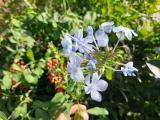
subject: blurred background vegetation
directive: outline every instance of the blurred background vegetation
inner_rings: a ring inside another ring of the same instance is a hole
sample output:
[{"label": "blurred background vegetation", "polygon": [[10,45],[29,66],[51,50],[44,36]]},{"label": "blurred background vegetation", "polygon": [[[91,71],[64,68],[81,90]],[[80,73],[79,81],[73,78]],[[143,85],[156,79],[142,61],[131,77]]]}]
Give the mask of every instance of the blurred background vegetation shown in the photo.
[{"label": "blurred background vegetation", "polygon": [[[160,57],[160,0],[0,0],[0,78],[3,78],[3,71],[8,69],[9,64],[14,60],[22,58],[28,60],[34,60],[30,57],[26,57],[30,50],[32,49],[37,61],[44,57],[44,53],[48,46],[48,42],[53,42],[57,49],[61,50],[61,39],[65,33],[74,33],[79,28],[83,27],[85,28],[89,25],[93,25],[97,27],[103,22],[110,21],[114,21],[116,25],[121,25],[126,26],[136,31],[139,36],[135,38],[130,42],[126,41],[124,43],[129,45],[132,56],[132,59],[139,70],[137,77],[131,78],[129,77],[125,78],[118,74],[120,73],[115,73],[113,79],[109,81],[109,86],[107,91],[103,95],[103,99],[102,103],[95,103],[90,101],[88,106],[96,106],[96,105],[104,107],[109,111],[109,115],[107,117],[97,118],[92,118],[90,119],[111,120],[160,120],[160,79],[155,76],[147,67],[146,62],[156,61],[156,64],[159,63]],[[115,43],[115,40],[110,39],[110,44]],[[4,107],[0,107],[0,110],[4,111]],[[6,109],[5,114],[10,113]],[[0,106],[4,106],[1,103]]]}]

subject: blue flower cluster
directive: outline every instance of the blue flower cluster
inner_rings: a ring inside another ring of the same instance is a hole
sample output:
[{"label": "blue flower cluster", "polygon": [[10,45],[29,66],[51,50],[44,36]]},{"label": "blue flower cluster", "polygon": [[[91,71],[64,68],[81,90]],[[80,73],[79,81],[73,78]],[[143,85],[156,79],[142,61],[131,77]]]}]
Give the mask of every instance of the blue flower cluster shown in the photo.
[{"label": "blue flower cluster", "polygon": [[[79,29],[74,35],[66,35],[62,41],[61,43],[63,47],[63,53],[64,55],[69,57],[69,61],[67,65],[67,69],[70,76],[73,80],[78,81],[84,81],[84,86],[85,92],[86,94],[90,94],[92,99],[99,102],[102,100],[101,94],[98,92],[102,92],[106,90],[108,86],[108,83],[104,80],[100,79],[101,77],[102,76],[98,75],[100,70],[97,67],[98,59],[94,58],[93,54],[100,50],[98,48],[103,47],[108,48],[109,39],[108,34],[112,32],[114,32],[116,35],[118,39],[117,43],[112,51],[112,54],[120,41],[124,40],[125,36],[128,40],[132,40],[132,34],[133,36],[137,36],[137,34],[132,30],[128,28],[121,26],[116,27],[114,26],[114,22],[105,22],[100,25],[98,30],[94,33],[93,29],[90,25],[86,30],[87,35],[83,37],[83,29]],[[133,62],[129,62],[126,64],[119,64],[123,66],[120,71],[126,76],[135,76],[134,72],[139,70],[133,67]],[[86,63],[85,66],[81,64]]]}]

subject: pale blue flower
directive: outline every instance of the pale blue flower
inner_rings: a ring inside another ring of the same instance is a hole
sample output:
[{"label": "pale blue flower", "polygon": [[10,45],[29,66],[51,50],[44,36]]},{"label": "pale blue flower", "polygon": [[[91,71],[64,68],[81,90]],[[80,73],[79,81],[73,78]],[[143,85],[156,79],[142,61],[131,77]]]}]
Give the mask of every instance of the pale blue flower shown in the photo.
[{"label": "pale blue flower", "polygon": [[93,72],[92,81],[90,80],[91,74],[87,75],[85,78],[85,84],[87,84],[83,87],[85,87],[85,92],[86,94],[90,94],[92,99],[93,100],[99,102],[103,101],[102,100],[102,97],[100,93],[100,92],[104,92],[107,88],[108,87],[108,83],[105,81],[99,78],[101,77],[98,76],[98,72],[95,72],[94,74]]},{"label": "pale blue flower", "polygon": [[87,35],[84,39],[85,42],[89,43],[93,43],[95,40],[95,38],[93,32],[93,28],[90,26],[88,26],[86,30],[87,34]]},{"label": "pale blue flower", "polygon": [[87,37],[83,38],[83,29],[79,29],[75,34],[74,36],[69,36],[76,42],[77,48],[81,53],[94,51],[93,47],[94,48],[95,47],[91,44],[89,43],[92,43],[94,39],[92,35],[92,31],[88,30],[88,34]]},{"label": "pale blue flower", "polygon": [[112,21],[110,22],[106,22],[102,23],[100,27],[102,28],[104,32],[108,33],[112,33],[111,32],[114,26],[114,22]]},{"label": "pale blue flower", "polygon": [[97,70],[96,69],[97,60],[92,57],[92,55],[86,52],[85,51],[84,55],[89,61],[86,68],[91,69]]},{"label": "pale blue flower", "polygon": [[67,67],[68,72],[71,74],[71,78],[77,81],[84,80],[84,78],[81,66],[80,66],[83,60],[83,58],[79,56],[75,53],[72,52],[70,55],[70,62],[68,62]]},{"label": "pale blue flower", "polygon": [[72,41],[70,37],[69,36],[65,36],[65,37],[61,42],[61,43],[63,47],[63,54],[68,55],[71,53],[72,49]]},{"label": "pale blue flower", "polygon": [[113,28],[114,22],[106,22],[102,23],[98,30],[95,32],[95,36],[98,43],[98,46],[101,47],[108,47],[109,38],[108,37],[107,33],[110,33],[111,32]]},{"label": "pale blue flower", "polygon": [[124,40],[124,39],[126,36],[128,40],[131,40],[132,39],[132,35],[137,36],[138,36],[134,31],[126,27],[121,26],[115,27],[113,29],[113,33],[114,31],[119,39],[120,40]]},{"label": "pale blue flower", "polygon": [[95,38],[96,36],[97,43],[99,47],[108,47],[108,44],[109,40],[108,35],[102,30],[104,29],[99,28],[95,33]]},{"label": "pale blue flower", "polygon": [[139,71],[134,67],[133,66],[133,62],[129,62],[126,64],[124,64],[124,67],[121,67],[121,71],[123,72],[124,76],[135,76],[135,73],[133,72]]}]

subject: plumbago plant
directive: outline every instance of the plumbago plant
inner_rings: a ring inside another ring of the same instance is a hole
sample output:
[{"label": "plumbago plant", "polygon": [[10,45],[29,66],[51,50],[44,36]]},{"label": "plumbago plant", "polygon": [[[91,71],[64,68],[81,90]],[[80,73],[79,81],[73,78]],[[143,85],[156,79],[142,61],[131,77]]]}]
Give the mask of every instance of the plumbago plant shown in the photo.
[{"label": "plumbago plant", "polygon": [[[112,22],[105,22],[101,24],[98,30],[94,33],[93,29],[90,25],[86,30],[86,35],[84,38],[83,29],[79,29],[74,35],[71,35],[67,34],[64,38],[61,43],[63,47],[63,56],[68,57],[67,68],[68,75],[66,76],[68,80],[67,85],[69,85],[70,86],[65,86],[65,92],[70,95],[72,99],[73,99],[79,103],[83,101],[84,99],[84,93],[91,96],[92,101],[100,102],[102,101],[102,97],[101,92],[105,92],[107,90],[108,84],[106,80],[102,78],[101,78],[106,71],[107,70],[122,72],[125,76],[135,76],[135,72],[139,71],[133,66],[133,62],[132,61],[125,63],[121,63],[119,59],[119,55],[116,51],[116,48],[118,48],[118,44],[126,38],[131,41],[132,37],[133,36],[137,36],[137,34],[132,30],[126,27],[120,26],[116,27],[114,26],[114,22],[110,21]],[[89,109],[85,112],[87,112],[94,115],[106,115],[108,114],[106,110],[102,108],[96,107],[94,108]],[[116,34],[117,38],[118,38],[117,42],[113,48],[109,46],[109,34]],[[82,111],[80,106],[79,109],[78,113],[83,119],[87,119],[90,118],[86,115],[84,115],[80,112],[84,112],[82,108]]]},{"label": "plumbago plant", "polygon": [[[4,59],[3,69],[0,73],[1,78],[0,81],[0,117],[5,120],[27,119],[39,119],[48,120],[50,119],[63,120],[72,118],[76,120],[89,120],[89,114],[99,116],[104,116],[108,114],[107,110],[103,108],[89,106],[90,99],[96,102],[102,102],[103,99],[101,93],[107,91],[108,84],[105,77],[110,81],[112,78],[112,71],[121,72],[126,76],[135,76],[137,69],[133,67],[133,62],[124,62],[129,60],[128,56],[123,56],[119,51],[124,48],[127,50],[127,46],[119,46],[119,43],[123,43],[125,39],[131,40],[133,36],[137,36],[137,34],[131,29],[121,26],[115,27],[113,22],[106,22],[101,24],[95,33],[90,25],[84,32],[81,28],[73,35],[67,34],[61,42],[63,49],[62,55],[56,47],[56,41],[51,42],[49,41],[52,37],[52,31],[48,33],[47,29],[43,29],[48,27],[48,23],[50,26],[51,19],[45,19],[45,22],[40,22],[42,16],[48,15],[47,13],[37,16],[33,11],[31,18],[21,17],[16,19],[12,19],[8,33],[6,36],[10,36],[6,40],[10,41],[10,44],[5,43],[6,41],[4,40],[6,51],[3,50],[2,55],[8,54],[9,50],[11,54]],[[113,36],[118,39],[114,47],[111,47],[112,37]],[[25,20],[26,19],[30,21],[30,26],[25,25]],[[38,26],[39,30],[35,31],[34,26]],[[35,24],[37,20],[38,25]],[[53,32],[57,33],[58,30]],[[34,35],[30,34],[34,32]],[[24,27],[22,30],[21,26]],[[22,20],[24,23],[21,23]]]}]

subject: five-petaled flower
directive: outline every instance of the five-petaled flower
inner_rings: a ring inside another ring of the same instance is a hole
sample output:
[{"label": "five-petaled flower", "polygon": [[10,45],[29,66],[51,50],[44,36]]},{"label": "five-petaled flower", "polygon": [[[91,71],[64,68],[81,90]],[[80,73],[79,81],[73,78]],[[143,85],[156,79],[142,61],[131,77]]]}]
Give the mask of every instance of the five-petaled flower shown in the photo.
[{"label": "five-petaled flower", "polygon": [[103,92],[107,89],[108,85],[109,84],[105,81],[99,78],[101,77],[98,76],[98,72],[94,72],[96,73],[93,73],[92,80],[90,80],[91,74],[88,74],[85,78],[85,84],[87,84],[83,87],[85,87],[85,92],[86,94],[90,94],[92,99],[95,101],[100,102],[102,101],[102,97],[100,93],[98,92]]},{"label": "five-petaled flower", "polygon": [[121,71],[123,72],[124,76],[135,76],[135,73],[133,73],[139,70],[134,67],[133,66],[133,62],[129,62],[126,64],[124,64],[124,67],[121,67]]},{"label": "five-petaled flower", "polygon": [[94,51],[94,45],[90,44],[93,42],[94,38],[94,36],[92,34],[93,30],[90,28],[87,29],[88,34],[84,39],[83,36],[83,29],[79,29],[74,35],[75,36],[70,36],[73,40],[77,46],[76,46],[78,50],[82,53],[86,52],[90,53],[88,52]]},{"label": "five-petaled flower", "polygon": [[124,39],[126,36],[128,40],[131,40],[132,39],[132,35],[137,36],[138,36],[134,31],[126,27],[120,26],[116,27],[113,28],[113,32],[115,32],[119,40],[124,40]]}]

